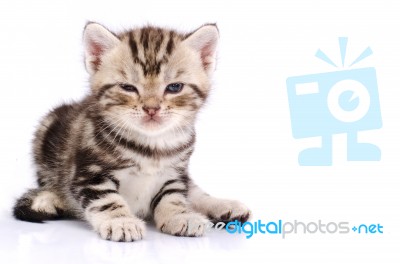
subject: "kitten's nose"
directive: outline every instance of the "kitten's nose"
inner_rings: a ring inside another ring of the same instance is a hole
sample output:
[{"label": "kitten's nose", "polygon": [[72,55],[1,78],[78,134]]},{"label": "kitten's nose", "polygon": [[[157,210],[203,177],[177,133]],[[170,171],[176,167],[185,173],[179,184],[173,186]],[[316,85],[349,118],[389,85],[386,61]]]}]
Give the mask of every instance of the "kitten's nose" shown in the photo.
[{"label": "kitten's nose", "polygon": [[149,115],[152,116],[156,115],[159,110],[160,110],[160,106],[152,107],[144,106],[142,107],[145,112]]}]

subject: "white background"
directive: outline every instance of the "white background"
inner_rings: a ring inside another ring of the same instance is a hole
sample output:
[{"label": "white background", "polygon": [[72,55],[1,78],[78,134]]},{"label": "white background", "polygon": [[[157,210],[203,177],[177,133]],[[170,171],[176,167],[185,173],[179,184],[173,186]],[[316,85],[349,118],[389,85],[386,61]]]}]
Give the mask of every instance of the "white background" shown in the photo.
[{"label": "white background", "polygon": [[[2,263],[189,263],[205,262],[211,263],[236,261],[250,263],[399,263],[400,219],[400,171],[399,167],[400,133],[400,90],[399,86],[400,60],[400,4],[396,1],[211,1],[149,1],[35,1],[1,1],[0,6],[0,150],[0,258]],[[254,220],[273,221],[346,221],[352,224],[381,224],[385,233],[372,235],[306,234],[291,235],[284,239],[276,235],[256,235],[250,239],[221,232],[211,231],[203,238],[177,238],[160,234],[150,227],[145,241],[130,243],[115,243],[103,241],[84,223],[75,221],[59,221],[41,225],[15,221],[11,216],[12,203],[25,189],[34,185],[34,172],[31,161],[31,138],[39,118],[59,103],[81,98],[88,92],[87,74],[84,70],[81,41],[82,28],[88,20],[99,22],[116,31],[149,23],[189,31],[207,22],[217,22],[220,30],[219,59],[211,98],[199,118],[197,147],[191,163],[191,172],[194,179],[211,194],[242,200],[253,210]],[[341,62],[337,37],[349,36],[348,59],[353,60],[369,45],[375,53],[353,68],[376,67],[383,123],[382,129],[360,133],[361,140],[379,145],[382,151],[382,160],[378,162],[346,162],[346,143],[344,135],[334,136],[334,162],[332,167],[300,167],[297,163],[298,151],[319,142],[314,140],[296,140],[292,137],[285,81],[287,77],[333,71],[337,69],[313,57],[319,47],[336,62]]]}]

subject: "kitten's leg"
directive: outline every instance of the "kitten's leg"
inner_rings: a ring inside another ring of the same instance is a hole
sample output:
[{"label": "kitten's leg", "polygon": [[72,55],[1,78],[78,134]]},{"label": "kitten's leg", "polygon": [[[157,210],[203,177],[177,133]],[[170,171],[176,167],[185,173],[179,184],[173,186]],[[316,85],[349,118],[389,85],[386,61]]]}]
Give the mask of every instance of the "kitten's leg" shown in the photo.
[{"label": "kitten's leg", "polygon": [[170,180],[172,181],[167,181],[157,194],[156,194],[151,203],[151,208],[153,212],[154,220],[157,228],[165,233],[177,236],[202,236],[209,221],[206,217],[193,211],[190,207],[186,197],[187,193],[187,188],[183,183],[176,180]]},{"label": "kitten's leg", "polygon": [[[128,204],[117,191],[119,183],[116,179],[109,175],[105,176],[99,173],[91,178],[77,177],[71,189],[72,192],[82,208],[84,217],[92,226],[97,233],[104,239],[115,241],[128,242],[134,241],[142,239],[145,231],[145,222],[131,214]],[[103,182],[96,185],[88,185],[87,182],[91,180],[94,181]],[[95,180],[92,180],[97,177],[99,177]]]},{"label": "kitten's leg", "polygon": [[13,213],[16,218],[25,221],[41,223],[47,220],[53,220],[61,218],[64,212],[64,205],[58,195],[52,191],[48,190],[44,188],[35,188],[37,189],[32,189],[25,193],[22,197],[18,199],[16,205],[14,206]]},{"label": "kitten's leg", "polygon": [[188,199],[191,206],[194,210],[203,214],[207,216],[213,223],[222,222],[226,223],[237,220],[241,222],[246,222],[251,216],[251,212],[245,205],[238,201],[225,199],[221,199],[213,197],[209,195],[199,188],[197,185],[191,184],[189,190],[188,195]]}]

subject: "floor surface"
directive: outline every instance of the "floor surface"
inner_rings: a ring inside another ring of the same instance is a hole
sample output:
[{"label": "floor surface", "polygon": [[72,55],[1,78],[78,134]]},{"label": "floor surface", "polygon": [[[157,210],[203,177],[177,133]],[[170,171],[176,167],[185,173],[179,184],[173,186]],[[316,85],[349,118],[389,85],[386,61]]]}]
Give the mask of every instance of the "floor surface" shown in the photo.
[{"label": "floor surface", "polygon": [[124,243],[104,241],[85,223],[81,221],[69,220],[54,221],[43,224],[28,223],[15,220],[9,216],[3,216],[0,222],[0,252],[4,263],[55,263],[59,264],[64,263],[200,263],[211,258],[223,260],[233,254],[239,256],[247,239],[242,236],[229,234],[225,231],[212,230],[207,232],[206,236],[199,238],[190,238],[176,237],[159,233],[153,226],[148,226],[147,233],[144,240],[130,243]]}]

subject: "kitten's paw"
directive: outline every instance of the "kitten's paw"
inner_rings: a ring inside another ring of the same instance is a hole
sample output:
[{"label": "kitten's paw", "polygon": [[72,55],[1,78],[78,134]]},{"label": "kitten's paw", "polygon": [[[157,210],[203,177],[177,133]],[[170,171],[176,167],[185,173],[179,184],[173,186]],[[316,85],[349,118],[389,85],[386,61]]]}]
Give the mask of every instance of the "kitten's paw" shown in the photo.
[{"label": "kitten's paw", "polygon": [[223,222],[227,223],[236,220],[240,222],[245,222],[251,218],[251,212],[245,205],[238,201],[232,200],[219,200],[209,208],[208,216],[210,220],[214,223]]},{"label": "kitten's paw", "polygon": [[203,235],[206,230],[207,225],[209,222],[203,215],[196,213],[184,213],[175,215],[159,225],[159,229],[163,232],[172,235],[179,236],[198,237]]},{"label": "kitten's paw", "polygon": [[103,239],[121,242],[129,242],[139,240],[143,238],[145,231],[145,222],[137,218],[127,217],[120,217],[116,218],[112,218],[104,221],[99,225],[98,232]]},{"label": "kitten's paw", "polygon": [[58,215],[62,212],[62,208],[64,207],[60,199],[55,193],[48,191],[40,191],[33,199],[31,209],[38,212],[42,212],[46,213],[50,215]]}]

